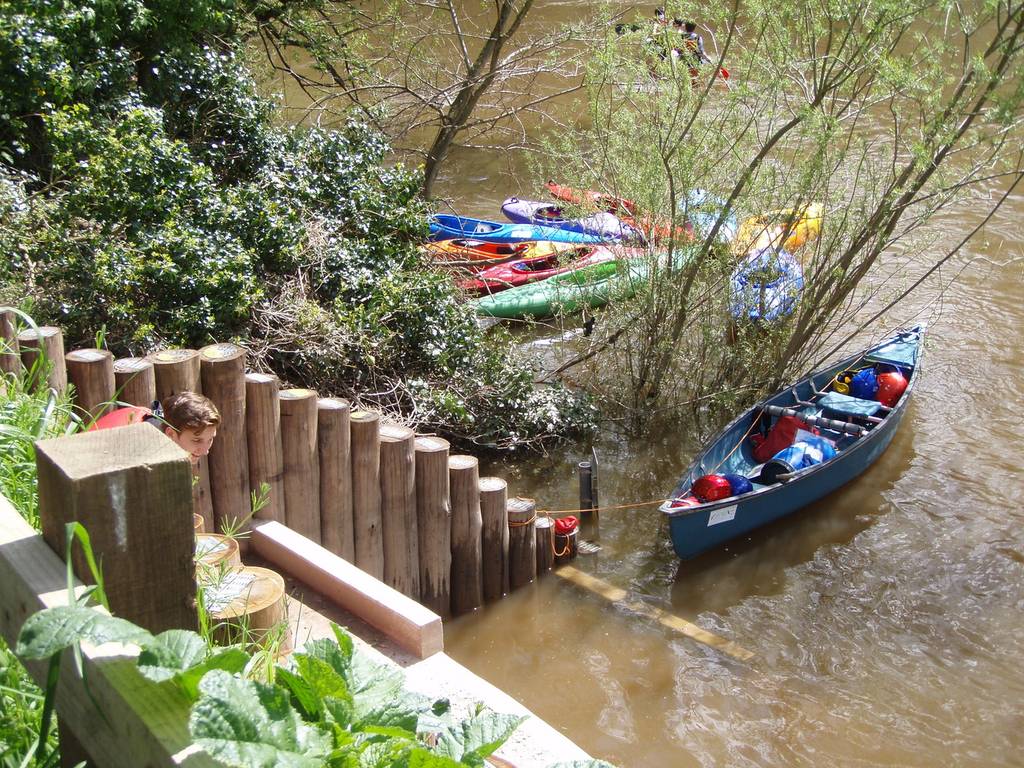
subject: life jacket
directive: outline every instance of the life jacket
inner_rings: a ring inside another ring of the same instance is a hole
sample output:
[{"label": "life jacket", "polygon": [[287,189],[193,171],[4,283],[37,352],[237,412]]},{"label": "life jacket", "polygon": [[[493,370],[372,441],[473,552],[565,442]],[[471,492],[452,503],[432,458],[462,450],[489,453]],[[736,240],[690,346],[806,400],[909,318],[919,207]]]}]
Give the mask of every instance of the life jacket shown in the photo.
[{"label": "life jacket", "polygon": [[816,430],[810,430],[804,422],[795,416],[786,415],[780,417],[768,431],[766,435],[758,434],[751,435],[750,440],[753,447],[753,457],[759,463],[767,462],[780,451],[794,444],[799,430],[810,431],[816,434]]},{"label": "life jacket", "polygon": [[162,430],[163,423],[159,411],[159,404],[155,403],[155,408],[150,408],[139,406],[126,406],[109,412],[89,426],[88,431],[92,431],[125,426],[138,423],[148,423],[157,428]]}]

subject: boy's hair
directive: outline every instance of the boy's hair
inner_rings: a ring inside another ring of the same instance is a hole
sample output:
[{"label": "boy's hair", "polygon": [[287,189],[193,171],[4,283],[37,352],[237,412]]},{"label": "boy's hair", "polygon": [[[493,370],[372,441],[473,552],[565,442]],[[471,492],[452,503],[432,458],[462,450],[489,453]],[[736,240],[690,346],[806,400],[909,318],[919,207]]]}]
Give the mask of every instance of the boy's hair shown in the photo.
[{"label": "boy's hair", "polygon": [[200,430],[210,426],[217,427],[220,422],[220,414],[216,407],[208,398],[194,392],[186,391],[167,397],[161,404],[164,421],[180,433],[183,429]]},{"label": "boy's hair", "polygon": [[694,32],[696,29],[696,23],[692,21],[687,21],[684,28],[686,32]]}]

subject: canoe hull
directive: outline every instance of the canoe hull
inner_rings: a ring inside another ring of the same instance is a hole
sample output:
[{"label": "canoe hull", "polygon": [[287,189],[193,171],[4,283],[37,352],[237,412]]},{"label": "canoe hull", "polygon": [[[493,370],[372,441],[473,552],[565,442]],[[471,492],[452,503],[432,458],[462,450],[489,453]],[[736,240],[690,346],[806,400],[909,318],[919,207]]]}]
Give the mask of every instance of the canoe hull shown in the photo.
[{"label": "canoe hull", "polygon": [[445,214],[436,214],[429,219],[430,239],[434,241],[463,238],[493,243],[514,243],[538,240],[584,244],[596,244],[604,242],[608,239],[597,235],[570,231],[553,227],[524,224],[509,224]]},{"label": "canoe hull", "polygon": [[752,531],[761,526],[787,516],[829,494],[855,479],[872,465],[890,444],[905,415],[920,369],[920,356],[923,327],[917,327],[804,378],[744,412],[720,432],[689,466],[669,499],[687,498],[694,480],[710,471],[736,471],[727,461],[741,462],[745,449],[738,452],[734,449],[752,430],[756,420],[766,406],[792,407],[794,399],[810,400],[815,388],[823,387],[838,373],[862,362],[877,362],[872,355],[887,344],[913,338],[916,345],[915,360],[907,388],[897,403],[882,421],[839,451],[834,458],[799,471],[788,482],[758,487],[756,491],[714,502],[678,508],[667,502],[661,508],[669,519],[669,531],[674,550],[681,559],[689,559]]}]

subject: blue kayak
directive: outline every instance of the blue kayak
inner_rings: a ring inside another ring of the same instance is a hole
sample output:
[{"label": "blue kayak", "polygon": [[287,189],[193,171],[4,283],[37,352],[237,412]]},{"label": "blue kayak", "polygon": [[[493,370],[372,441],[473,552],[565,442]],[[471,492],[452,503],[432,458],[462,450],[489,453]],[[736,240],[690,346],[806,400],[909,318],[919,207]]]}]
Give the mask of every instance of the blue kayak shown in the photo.
[{"label": "blue kayak", "polygon": [[522,200],[517,197],[510,197],[503,202],[501,209],[504,215],[511,221],[518,223],[550,226],[572,231],[596,235],[612,240],[642,240],[641,233],[618,217],[608,212],[597,212],[583,217],[571,218],[564,215],[563,208],[556,204],[527,200]]},{"label": "blue kayak", "polygon": [[[676,554],[685,560],[803,508],[856,478],[875,462],[889,445],[905,413],[918,375],[924,332],[923,326],[915,326],[794,383],[746,411],[724,428],[695,458],[660,509],[668,517],[671,540]],[[763,447],[772,436],[771,429],[785,426],[799,427],[793,442],[767,459],[763,454],[755,456],[759,436]],[[879,387],[870,398],[846,384],[853,372],[866,376]]]},{"label": "blue kayak", "polygon": [[739,263],[730,278],[730,313],[736,320],[764,321],[771,322],[790,315],[796,306],[804,285],[802,269],[798,261],[789,253],[771,248],[764,248],[747,255]]},{"label": "blue kayak", "polygon": [[461,238],[470,238],[481,241],[495,243],[508,243],[540,240],[581,244],[599,244],[614,239],[598,235],[533,224],[503,223],[446,214],[435,214],[429,219],[430,239],[434,241]]}]

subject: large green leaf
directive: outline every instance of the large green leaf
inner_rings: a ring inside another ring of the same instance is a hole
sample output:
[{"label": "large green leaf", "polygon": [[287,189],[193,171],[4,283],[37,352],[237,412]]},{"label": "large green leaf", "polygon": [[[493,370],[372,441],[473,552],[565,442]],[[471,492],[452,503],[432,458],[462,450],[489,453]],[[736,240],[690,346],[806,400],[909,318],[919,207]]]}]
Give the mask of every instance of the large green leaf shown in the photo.
[{"label": "large green leaf", "polygon": [[431,701],[422,695],[404,690],[404,676],[400,669],[376,662],[366,654],[357,654],[352,657],[351,675],[354,715],[353,729],[393,733],[382,729],[400,729],[412,739],[417,729],[417,721],[420,713],[430,710]]},{"label": "large green leaf", "polygon": [[224,671],[214,670],[207,674],[199,683],[200,697],[193,709],[190,720],[190,731],[195,743],[224,764],[241,768],[317,768],[324,765],[332,747],[330,735],[316,727],[305,723],[290,703],[288,693],[281,688],[253,681],[241,680]]},{"label": "large green leaf", "polygon": [[206,673],[215,669],[231,672],[241,672],[251,657],[239,648],[229,648],[219,649],[211,655],[208,645],[198,634],[185,630],[168,630],[144,645],[138,660],[139,669],[144,676],[157,682],[173,680],[193,701],[198,698],[198,683]]},{"label": "large green leaf", "polygon": [[83,641],[98,645],[107,642],[142,643],[153,641],[150,633],[126,620],[110,616],[92,608],[68,605],[45,609],[29,617],[22,628],[15,651],[17,655],[27,659],[43,659],[77,643]]},{"label": "large green leaf", "polygon": [[437,744],[434,750],[436,754],[448,757],[465,765],[482,766],[484,759],[500,747],[512,733],[526,718],[521,716],[495,713],[488,711],[478,711],[474,716],[448,727],[439,733]]}]

